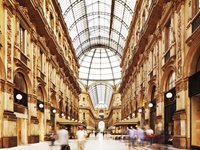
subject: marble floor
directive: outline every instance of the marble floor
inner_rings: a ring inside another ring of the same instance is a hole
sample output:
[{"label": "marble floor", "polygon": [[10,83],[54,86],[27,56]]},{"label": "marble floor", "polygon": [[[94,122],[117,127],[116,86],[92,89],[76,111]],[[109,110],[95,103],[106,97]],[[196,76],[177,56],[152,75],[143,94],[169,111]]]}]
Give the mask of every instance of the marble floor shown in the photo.
[{"label": "marble floor", "polygon": [[[142,147],[141,146],[131,147],[130,146],[127,141],[121,141],[109,139],[100,140],[90,139],[85,143],[85,149],[83,150],[179,150],[169,146],[167,147],[163,145],[153,144],[152,146],[148,144]],[[20,146],[12,148],[1,149],[4,150],[60,150],[60,146],[56,146],[50,147],[49,144],[50,143],[44,142],[40,143],[34,144]],[[71,150],[78,150],[77,147],[77,141],[75,140],[70,140],[69,143]]]}]

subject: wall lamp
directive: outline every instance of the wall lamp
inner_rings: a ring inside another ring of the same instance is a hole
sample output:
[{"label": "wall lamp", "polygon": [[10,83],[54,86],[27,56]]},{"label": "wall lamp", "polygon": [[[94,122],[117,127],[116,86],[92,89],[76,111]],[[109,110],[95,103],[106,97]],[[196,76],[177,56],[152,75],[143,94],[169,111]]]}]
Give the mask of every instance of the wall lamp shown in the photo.
[{"label": "wall lamp", "polygon": [[152,108],[153,107],[153,103],[151,101],[148,105],[149,108]]},{"label": "wall lamp", "polygon": [[142,112],[142,108],[139,108],[138,111],[140,114]]},{"label": "wall lamp", "polygon": [[56,109],[53,109],[52,112],[55,113],[56,113]]},{"label": "wall lamp", "polygon": [[39,108],[43,108],[45,106],[42,104],[43,103],[39,104]]},{"label": "wall lamp", "polygon": [[171,92],[167,92],[169,93],[166,93],[166,98],[170,99],[171,97],[172,99],[173,95]]},{"label": "wall lamp", "polygon": [[64,113],[61,113],[61,117],[64,117],[65,116]]},{"label": "wall lamp", "polygon": [[16,97],[17,100],[22,100],[22,98],[23,98],[21,94],[17,94]]}]

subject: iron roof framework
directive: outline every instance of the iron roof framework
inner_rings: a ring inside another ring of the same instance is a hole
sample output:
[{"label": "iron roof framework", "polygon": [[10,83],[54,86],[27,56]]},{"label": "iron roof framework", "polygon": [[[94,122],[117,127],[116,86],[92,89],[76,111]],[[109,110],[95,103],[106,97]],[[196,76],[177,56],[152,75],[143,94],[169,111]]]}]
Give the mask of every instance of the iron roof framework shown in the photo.
[{"label": "iron roof framework", "polygon": [[120,61],[122,54],[123,49],[125,45],[126,39],[131,21],[136,0],[58,0],[60,4],[73,44],[80,64],[79,76],[81,80],[85,85],[89,86],[95,83],[100,82],[106,82],[114,86],[118,85],[121,79],[121,74]]}]

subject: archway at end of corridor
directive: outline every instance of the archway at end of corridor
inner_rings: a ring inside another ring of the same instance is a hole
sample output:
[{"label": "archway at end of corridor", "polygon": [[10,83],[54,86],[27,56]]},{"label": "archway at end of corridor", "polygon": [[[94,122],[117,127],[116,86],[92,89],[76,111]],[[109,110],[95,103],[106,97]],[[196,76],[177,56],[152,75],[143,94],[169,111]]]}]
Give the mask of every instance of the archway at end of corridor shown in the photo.
[{"label": "archway at end of corridor", "polygon": [[103,132],[105,128],[105,122],[104,121],[100,121],[98,124],[98,129],[101,131],[99,132]]}]

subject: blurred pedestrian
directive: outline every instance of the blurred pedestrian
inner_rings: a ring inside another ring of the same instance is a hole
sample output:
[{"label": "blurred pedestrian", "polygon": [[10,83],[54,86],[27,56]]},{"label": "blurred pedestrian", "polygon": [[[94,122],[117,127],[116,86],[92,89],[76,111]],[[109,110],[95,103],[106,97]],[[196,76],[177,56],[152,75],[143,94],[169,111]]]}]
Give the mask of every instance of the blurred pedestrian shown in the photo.
[{"label": "blurred pedestrian", "polygon": [[69,137],[67,129],[65,129],[64,127],[62,128],[61,129],[57,131],[57,140],[58,144],[62,145],[61,146],[61,150],[70,150],[70,148],[68,144],[68,141]]},{"label": "blurred pedestrian", "polygon": [[83,127],[84,126],[80,126],[77,132],[77,138],[78,146],[78,150],[84,150],[84,147],[86,139],[87,134]]},{"label": "blurred pedestrian", "polygon": [[153,140],[155,136],[154,131],[149,127],[147,127],[146,132],[147,139],[150,143],[152,145],[153,144]]},{"label": "blurred pedestrian", "polygon": [[134,148],[135,144],[137,137],[137,130],[134,128],[132,128],[131,131],[131,137],[132,145]]},{"label": "blurred pedestrian", "polygon": [[144,130],[142,128],[138,127],[137,130],[137,135],[138,141],[143,147],[144,145]]}]

